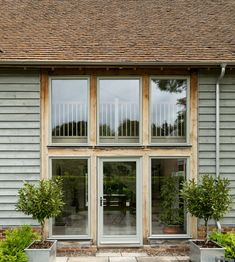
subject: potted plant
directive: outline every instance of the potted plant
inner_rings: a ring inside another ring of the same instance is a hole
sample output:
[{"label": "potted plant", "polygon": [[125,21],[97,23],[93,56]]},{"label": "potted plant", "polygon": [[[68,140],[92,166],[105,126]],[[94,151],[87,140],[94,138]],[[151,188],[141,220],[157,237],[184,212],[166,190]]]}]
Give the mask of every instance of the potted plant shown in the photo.
[{"label": "potted plant", "polygon": [[225,257],[218,257],[217,262],[235,262],[235,234],[230,232],[231,233],[217,232],[216,231],[210,234],[210,239],[216,242],[225,248]]},{"label": "potted plant", "polygon": [[[182,202],[179,196],[181,180],[182,182],[183,178],[184,177],[174,176],[168,176],[170,177],[166,177],[162,178],[162,183],[160,187],[161,209],[160,221],[164,224],[163,232],[166,234],[178,234],[182,232],[182,227],[184,220],[184,208],[182,204]],[[177,198],[178,195],[178,200]]]},{"label": "potted plant", "polygon": [[63,198],[62,185],[62,181],[59,177],[54,179],[46,180],[40,180],[38,184],[25,183],[23,187],[19,191],[19,198],[16,207],[17,211],[21,211],[27,215],[31,215],[33,219],[37,220],[41,226],[41,230],[40,233],[41,237],[40,241],[35,241],[25,250],[30,262],[34,262],[49,261],[51,262],[56,260],[56,241],[52,241],[46,240],[46,237],[44,233],[44,228],[46,220],[50,218],[55,217],[61,213],[62,208],[64,205]]},{"label": "potted plant", "polygon": [[204,221],[204,239],[200,240],[196,240],[190,241],[190,258],[192,262],[200,262],[198,261],[207,262],[214,262],[216,257],[220,257],[224,255],[224,249],[215,243],[209,240],[208,231],[208,221],[211,219],[218,221],[229,211],[232,200],[230,193],[229,184],[228,179],[222,179],[221,177],[215,178],[210,175],[203,175],[201,182],[197,184],[195,180],[193,179],[188,182],[186,180],[183,184],[183,187],[181,191],[181,195],[185,202],[186,209],[194,216]]}]

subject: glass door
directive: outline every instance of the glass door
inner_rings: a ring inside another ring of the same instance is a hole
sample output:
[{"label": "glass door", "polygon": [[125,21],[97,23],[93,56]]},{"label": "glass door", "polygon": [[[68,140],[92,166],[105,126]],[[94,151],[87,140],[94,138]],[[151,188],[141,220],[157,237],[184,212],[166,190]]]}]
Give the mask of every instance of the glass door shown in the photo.
[{"label": "glass door", "polygon": [[141,198],[139,172],[139,159],[127,158],[129,159],[101,159],[100,162],[99,187],[99,213],[98,238],[99,244],[122,244],[137,245],[141,244],[142,239],[141,232],[141,205],[142,207]]}]

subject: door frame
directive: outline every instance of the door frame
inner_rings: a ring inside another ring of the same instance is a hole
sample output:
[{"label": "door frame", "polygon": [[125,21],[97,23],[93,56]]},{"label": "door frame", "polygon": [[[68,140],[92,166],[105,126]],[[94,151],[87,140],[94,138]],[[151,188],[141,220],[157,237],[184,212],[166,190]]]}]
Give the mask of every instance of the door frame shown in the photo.
[{"label": "door frame", "polygon": [[[97,228],[97,246],[110,245],[114,246],[116,245],[135,246],[139,246],[143,245],[143,240],[142,217],[143,219],[142,212],[142,191],[143,183],[141,173],[142,175],[142,161],[141,157],[98,157],[97,181],[97,190],[98,188],[97,197],[97,207],[98,211]],[[136,235],[132,236],[133,235],[120,235],[120,237],[113,235],[107,236],[103,235],[103,207],[100,206],[100,197],[103,197],[103,162],[111,162],[113,161],[118,162],[122,162],[135,161],[136,163],[136,221]]]}]

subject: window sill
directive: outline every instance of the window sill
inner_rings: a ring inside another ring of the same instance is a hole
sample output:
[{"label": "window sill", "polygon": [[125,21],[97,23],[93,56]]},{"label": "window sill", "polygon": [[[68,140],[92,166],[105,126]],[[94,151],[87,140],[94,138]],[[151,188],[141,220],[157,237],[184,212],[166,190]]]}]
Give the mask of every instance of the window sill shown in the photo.
[{"label": "window sill", "polygon": [[173,148],[180,147],[192,147],[192,144],[183,143],[175,144],[177,143],[172,144],[166,143],[160,143],[158,144],[151,144],[147,146],[148,148],[161,147],[175,147]]}]

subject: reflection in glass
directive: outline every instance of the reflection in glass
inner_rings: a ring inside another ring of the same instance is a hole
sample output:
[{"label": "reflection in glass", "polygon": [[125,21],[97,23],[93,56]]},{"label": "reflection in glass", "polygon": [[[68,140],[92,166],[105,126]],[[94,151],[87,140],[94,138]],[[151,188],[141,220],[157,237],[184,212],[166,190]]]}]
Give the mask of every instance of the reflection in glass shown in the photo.
[{"label": "reflection in glass", "polygon": [[187,103],[187,99],[186,95],[187,91],[187,80],[165,79],[152,79],[151,84],[151,137],[153,143],[160,143],[165,142],[169,143],[174,142],[186,142],[186,127]]},{"label": "reflection in glass", "polygon": [[52,159],[52,176],[59,176],[63,178],[63,186],[65,206],[64,206],[62,214],[54,219],[52,223],[52,235],[88,235],[88,165],[86,159]]},{"label": "reflection in glass", "polygon": [[186,213],[184,208],[184,204],[179,194],[182,186],[182,182],[186,179],[186,159],[152,159],[151,165],[152,203],[152,234],[186,234],[186,224],[187,222],[186,217]]},{"label": "reflection in glass", "polygon": [[51,108],[52,114],[51,118],[52,120],[52,143],[87,143],[87,134],[88,112],[87,102],[88,102],[88,79],[74,79],[72,80],[64,79],[52,80],[51,102],[52,104]]},{"label": "reflection in glass", "polygon": [[131,162],[104,162],[103,165],[103,235],[136,235],[136,162]]},{"label": "reflection in glass", "polygon": [[99,82],[99,100],[99,137],[101,143],[139,143],[139,131],[140,107],[139,102],[140,98],[139,81],[138,79],[101,79]]}]

